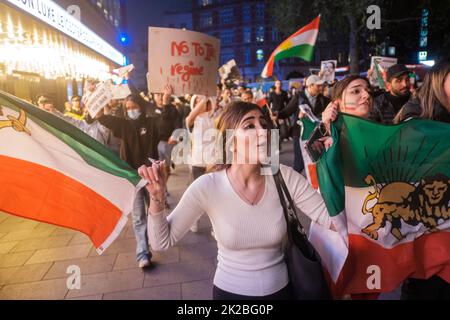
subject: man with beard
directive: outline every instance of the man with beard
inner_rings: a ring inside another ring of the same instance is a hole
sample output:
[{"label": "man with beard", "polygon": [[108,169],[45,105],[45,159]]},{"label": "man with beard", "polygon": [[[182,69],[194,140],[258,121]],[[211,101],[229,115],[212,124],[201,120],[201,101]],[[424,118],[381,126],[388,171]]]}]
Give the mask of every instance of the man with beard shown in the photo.
[{"label": "man with beard", "polygon": [[389,124],[393,123],[394,118],[400,110],[408,101],[410,98],[409,83],[409,70],[403,64],[397,64],[388,68],[386,78],[386,87],[387,91],[377,96],[374,100],[374,110],[379,116],[381,118],[376,120],[382,123]]}]

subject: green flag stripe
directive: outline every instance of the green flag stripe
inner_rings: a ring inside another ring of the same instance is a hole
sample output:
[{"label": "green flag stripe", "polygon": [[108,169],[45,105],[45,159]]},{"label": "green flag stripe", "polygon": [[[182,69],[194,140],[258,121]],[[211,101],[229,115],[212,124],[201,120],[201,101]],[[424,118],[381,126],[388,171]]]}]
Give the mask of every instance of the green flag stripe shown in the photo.
[{"label": "green flag stripe", "polygon": [[450,125],[445,123],[419,119],[414,119],[395,125],[384,125],[342,113],[332,127],[333,146],[325,153],[317,164],[317,170],[320,189],[331,215],[339,214],[344,208],[345,199],[344,186],[359,188],[370,187],[365,181],[369,175],[373,176],[377,184],[386,184],[394,182],[401,182],[414,183],[425,177],[437,174],[443,174],[450,178]]},{"label": "green flag stripe", "polygon": [[6,93],[0,92],[0,105],[10,108],[18,112],[21,108],[27,113],[27,117],[67,145],[80,155],[80,157],[90,165],[96,168],[116,176],[121,177],[126,179],[135,185],[140,181],[140,178],[135,170],[115,154],[108,148],[80,130],[74,126],[59,118],[51,114]]},{"label": "green flag stripe", "polygon": [[302,129],[301,136],[301,140],[304,141],[308,140],[316,126],[317,126],[317,123],[313,123],[312,121],[307,118],[303,118],[301,119]]},{"label": "green flag stripe", "polygon": [[298,57],[303,59],[309,62],[312,61],[314,49],[314,46],[307,44],[302,44],[304,45],[299,45],[280,52],[280,53],[276,54],[274,60],[275,62],[286,58],[293,57]]}]

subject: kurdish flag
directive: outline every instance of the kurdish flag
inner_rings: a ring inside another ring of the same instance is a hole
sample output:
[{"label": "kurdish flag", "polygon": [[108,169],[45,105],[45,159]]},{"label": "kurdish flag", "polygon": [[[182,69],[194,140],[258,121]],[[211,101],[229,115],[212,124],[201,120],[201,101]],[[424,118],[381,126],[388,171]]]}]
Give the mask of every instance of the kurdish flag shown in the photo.
[{"label": "kurdish flag", "polygon": [[273,73],[273,66],[275,62],[285,58],[294,57],[299,57],[309,62],[312,60],[314,48],[319,31],[320,15],[310,23],[300,29],[284,41],[274,50],[265,66],[261,75],[264,78],[270,77]]},{"label": "kurdish flag", "polygon": [[88,235],[100,254],[115,240],[127,222],[127,215],[132,209],[136,186],[141,181],[136,172],[107,148],[75,127],[54,115],[22,101],[8,94],[0,92],[0,211],[19,216],[76,230]]},{"label": "kurdish flag", "polygon": [[427,279],[435,274],[450,283],[450,139],[450,125],[434,121],[415,119],[396,125],[387,126],[352,116],[341,114],[332,129],[334,144],[317,163],[317,172],[320,190],[338,232],[325,230],[315,224],[311,230],[310,239],[318,250],[333,282],[335,295],[389,292],[396,289],[406,278]]}]

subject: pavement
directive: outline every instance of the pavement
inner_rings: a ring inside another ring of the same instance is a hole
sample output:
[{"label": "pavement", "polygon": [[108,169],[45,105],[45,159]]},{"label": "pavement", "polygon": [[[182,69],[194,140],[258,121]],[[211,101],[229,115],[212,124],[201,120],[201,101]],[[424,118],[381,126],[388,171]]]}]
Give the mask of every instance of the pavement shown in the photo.
[{"label": "pavement", "polygon": [[[17,217],[0,212],[0,300],[31,299],[55,300],[70,299],[95,300],[207,300],[212,299],[212,283],[216,267],[217,249],[216,241],[211,235],[211,225],[206,215],[199,220],[199,233],[189,232],[177,245],[164,252],[155,252],[152,260],[156,266],[144,272],[138,267],[135,258],[135,240],[130,218],[120,235],[101,257],[97,254],[88,237],[76,231]],[[187,187],[190,180],[188,168],[184,166],[178,166],[169,180],[170,204],[174,207]],[[67,272],[69,266],[79,266],[81,273],[81,288],[69,290],[67,284],[72,274]],[[283,164],[292,165],[293,157],[291,142],[284,142],[280,159]]]}]

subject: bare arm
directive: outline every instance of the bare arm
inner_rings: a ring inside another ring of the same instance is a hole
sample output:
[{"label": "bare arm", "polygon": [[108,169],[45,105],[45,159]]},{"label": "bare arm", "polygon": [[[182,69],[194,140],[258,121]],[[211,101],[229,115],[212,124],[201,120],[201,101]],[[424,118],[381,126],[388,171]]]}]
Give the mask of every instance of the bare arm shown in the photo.
[{"label": "bare arm", "polygon": [[192,109],[190,113],[186,118],[186,125],[188,128],[192,128],[197,117],[197,116],[206,111],[206,99],[203,99],[195,105],[193,111]]},{"label": "bare arm", "polygon": [[163,176],[162,163],[157,163],[150,167],[141,167],[138,171],[142,178],[146,179],[149,183],[147,187],[151,197],[149,209],[147,230],[149,241],[153,249],[158,250],[165,250],[177,243],[189,230],[193,223],[205,213],[204,197],[202,195],[202,183],[200,178],[193,182],[185,192],[177,206],[168,217],[164,214],[165,192],[166,188]]},{"label": "bare arm", "polygon": [[331,223],[331,219],[322,196],[310,186],[307,180],[291,168],[283,167],[282,171],[283,177],[290,192],[292,199],[300,210],[312,220],[330,229]]}]

